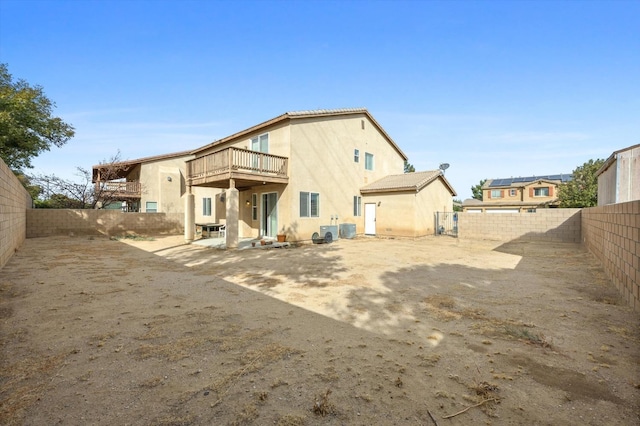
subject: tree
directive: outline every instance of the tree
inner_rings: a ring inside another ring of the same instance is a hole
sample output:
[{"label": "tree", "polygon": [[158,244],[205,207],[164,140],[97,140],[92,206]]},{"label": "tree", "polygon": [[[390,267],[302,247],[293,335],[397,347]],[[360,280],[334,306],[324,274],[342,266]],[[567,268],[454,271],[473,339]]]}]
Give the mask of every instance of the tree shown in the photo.
[{"label": "tree", "polygon": [[483,199],[483,192],[482,188],[485,183],[486,183],[486,178],[485,180],[481,180],[477,185],[471,187],[472,193],[472,198],[475,199],[482,201]]},{"label": "tree", "polygon": [[453,202],[453,211],[456,212],[462,212],[463,210],[462,205],[462,201],[459,199],[455,199],[454,197]]},{"label": "tree", "polygon": [[131,165],[120,160],[120,151],[109,160],[101,162],[99,169],[101,182],[93,182],[93,172],[78,166],[76,171],[77,180],[64,179],[57,176],[35,175],[29,177],[29,181],[35,183],[41,190],[40,199],[36,200],[36,208],[62,208],[85,209],[104,208],[118,200],[122,192],[122,187],[127,185],[123,182],[123,177]]},{"label": "tree", "polygon": [[52,145],[59,147],[65,144],[74,134],[74,128],[57,117],[52,116],[52,111],[56,104],[46,97],[41,86],[32,87],[24,80],[13,81],[6,64],[0,64],[0,156],[9,167],[14,170],[21,170],[25,168],[31,168],[31,160],[42,152],[50,149]]},{"label": "tree", "polygon": [[406,160],[404,162],[404,173],[411,173],[415,172],[415,167]]},{"label": "tree", "polygon": [[573,172],[573,179],[559,186],[559,190],[558,197],[560,201],[560,207],[575,208],[591,207],[597,205],[597,179],[596,172],[604,163],[603,159],[592,160],[592,159],[582,165],[577,167]]}]

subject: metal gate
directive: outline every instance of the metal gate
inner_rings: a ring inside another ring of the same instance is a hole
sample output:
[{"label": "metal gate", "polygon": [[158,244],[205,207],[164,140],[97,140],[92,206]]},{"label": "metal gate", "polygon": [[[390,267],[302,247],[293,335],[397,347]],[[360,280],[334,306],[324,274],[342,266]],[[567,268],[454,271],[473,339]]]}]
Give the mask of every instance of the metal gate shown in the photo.
[{"label": "metal gate", "polygon": [[435,231],[436,235],[446,235],[450,236],[457,237],[458,233],[458,212],[436,212],[436,216],[435,220],[436,224]]}]

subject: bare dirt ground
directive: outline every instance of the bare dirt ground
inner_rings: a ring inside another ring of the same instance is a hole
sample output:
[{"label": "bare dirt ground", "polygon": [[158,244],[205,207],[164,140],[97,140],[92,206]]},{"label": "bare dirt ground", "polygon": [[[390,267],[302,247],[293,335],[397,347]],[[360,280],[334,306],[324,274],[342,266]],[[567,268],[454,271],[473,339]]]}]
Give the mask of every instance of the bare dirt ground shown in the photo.
[{"label": "bare dirt ground", "polygon": [[224,251],[182,244],[181,237],[161,237],[149,242],[80,237],[29,239],[0,272],[0,424],[53,425],[402,425],[640,425],[640,317],[622,303],[594,259],[578,245],[517,242],[460,241],[446,237],[411,240],[356,239],[287,249]]}]

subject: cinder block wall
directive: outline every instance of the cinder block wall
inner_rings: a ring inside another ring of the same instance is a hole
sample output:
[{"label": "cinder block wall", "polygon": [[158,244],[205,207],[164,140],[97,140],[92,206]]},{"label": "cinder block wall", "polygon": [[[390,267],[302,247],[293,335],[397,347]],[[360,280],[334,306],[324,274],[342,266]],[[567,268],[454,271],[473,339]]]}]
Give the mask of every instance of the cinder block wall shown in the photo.
[{"label": "cinder block wall", "polygon": [[581,209],[539,209],[534,213],[458,213],[458,234],[459,238],[496,240],[501,241],[511,241],[516,239],[534,241],[572,242],[581,243]]},{"label": "cinder block wall", "polygon": [[125,213],[114,210],[49,209],[33,209],[27,212],[26,233],[27,238],[45,237],[59,235],[99,235],[114,236],[134,233],[140,235],[180,234],[184,232],[184,213]]},{"label": "cinder block wall", "polygon": [[3,267],[19,246],[24,242],[26,235],[26,213],[32,206],[32,200],[29,194],[6,164],[0,158],[0,268]]},{"label": "cinder block wall", "polygon": [[583,243],[588,250],[595,255],[603,266],[606,274],[629,304],[635,311],[640,311],[640,201],[630,202],[582,209],[582,237]]}]

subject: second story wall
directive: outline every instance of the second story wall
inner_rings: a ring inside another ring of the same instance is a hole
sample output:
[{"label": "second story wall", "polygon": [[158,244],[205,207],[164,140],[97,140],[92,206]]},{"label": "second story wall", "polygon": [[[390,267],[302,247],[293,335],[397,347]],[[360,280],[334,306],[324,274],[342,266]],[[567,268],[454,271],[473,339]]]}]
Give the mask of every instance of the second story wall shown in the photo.
[{"label": "second story wall", "polygon": [[141,193],[141,201],[140,212],[180,213],[184,211],[184,202],[182,198],[186,191],[185,172],[186,168],[185,161],[191,157],[186,156],[155,162],[145,163],[141,166],[140,175],[140,180],[142,184]]}]

